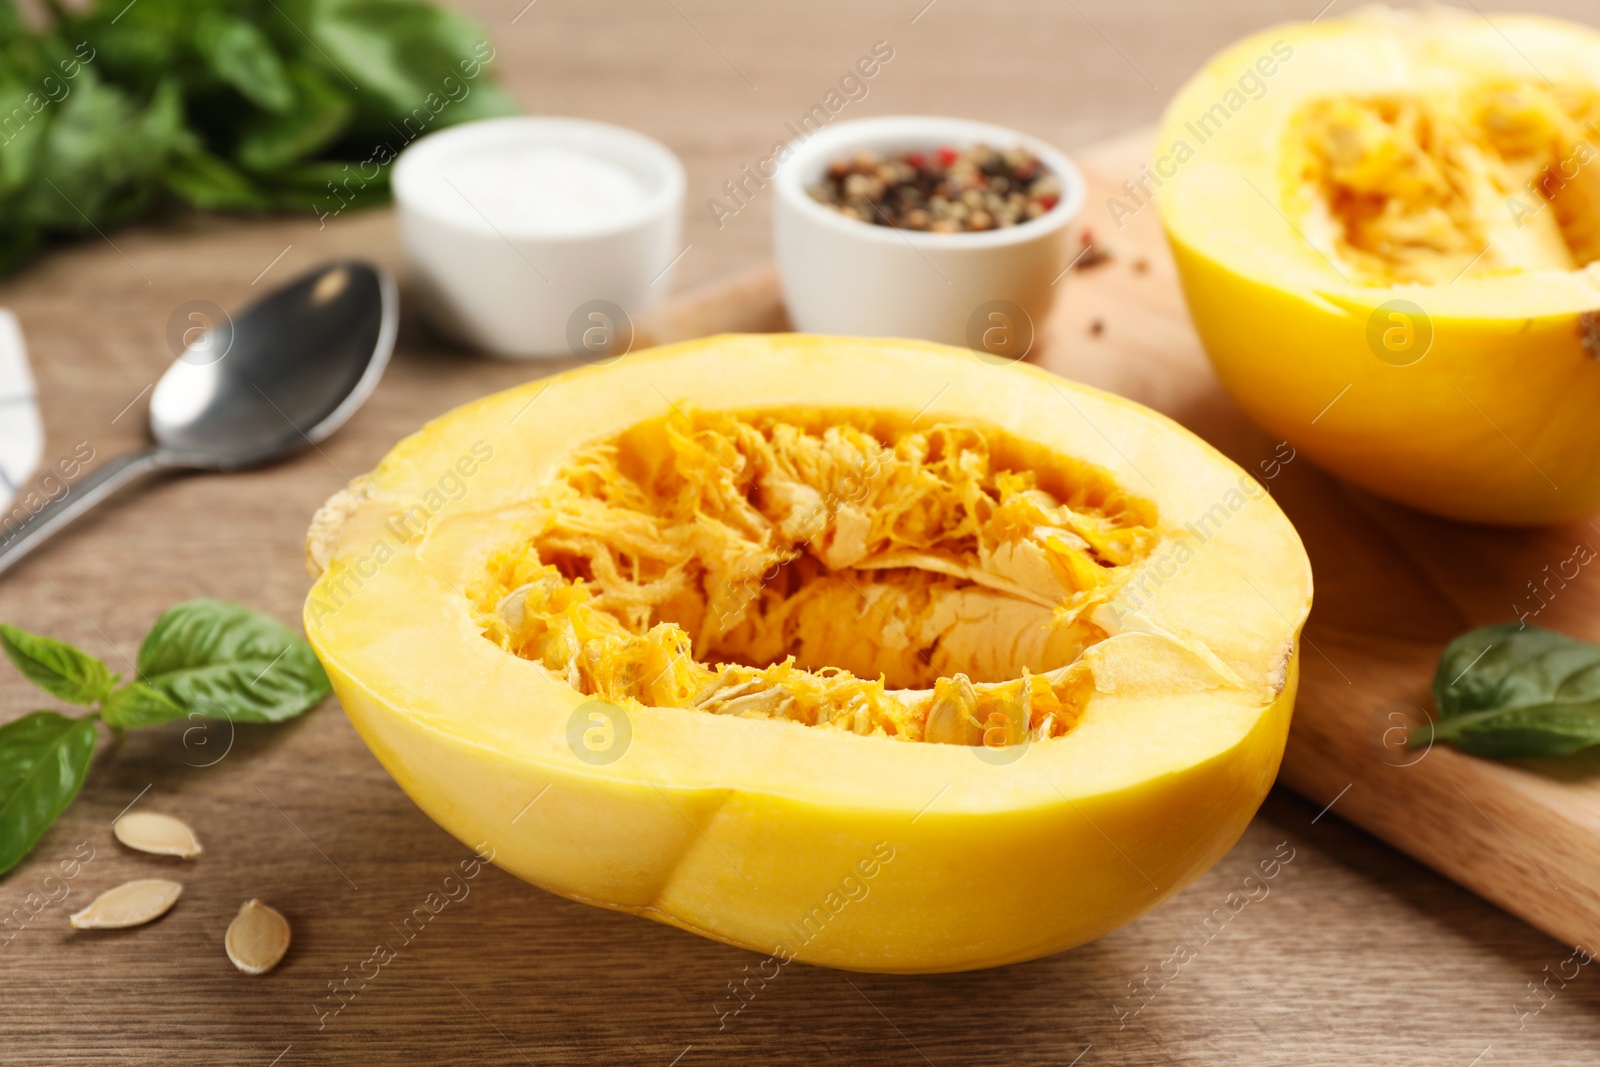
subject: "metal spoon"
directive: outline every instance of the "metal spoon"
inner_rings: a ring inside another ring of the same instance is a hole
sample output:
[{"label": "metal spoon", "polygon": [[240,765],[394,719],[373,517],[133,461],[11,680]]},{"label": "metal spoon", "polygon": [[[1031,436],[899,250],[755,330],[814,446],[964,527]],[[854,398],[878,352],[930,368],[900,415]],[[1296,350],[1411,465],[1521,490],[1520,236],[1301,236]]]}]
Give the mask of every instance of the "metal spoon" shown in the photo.
[{"label": "metal spoon", "polygon": [[232,471],[262,465],[322,440],[342,425],[374,390],[391,355],[398,326],[398,298],[393,280],[384,272],[359,260],[328,263],[264,297],[236,318],[210,326],[190,344],[156,384],[150,401],[149,424],[153,445],[103,463],[61,497],[22,522],[0,542],[0,574],[76,518],[132,481],[162,470]]}]

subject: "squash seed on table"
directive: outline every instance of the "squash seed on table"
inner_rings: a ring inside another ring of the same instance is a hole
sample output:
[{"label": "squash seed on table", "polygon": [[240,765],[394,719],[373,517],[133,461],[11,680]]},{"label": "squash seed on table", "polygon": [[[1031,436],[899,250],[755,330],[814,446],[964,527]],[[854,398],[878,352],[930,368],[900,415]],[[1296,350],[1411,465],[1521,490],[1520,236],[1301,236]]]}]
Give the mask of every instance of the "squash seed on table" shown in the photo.
[{"label": "squash seed on table", "polygon": [[101,893],[89,905],[70,916],[70,924],[76,929],[118,929],[142,925],[161,917],[176,903],[183,889],[182,884],[162,879],[142,879],[127,882]]},{"label": "squash seed on table", "polygon": [[291,937],[290,925],[282,914],[256,899],[251,899],[243,904],[227,930],[225,937],[225,949],[229,958],[239,970],[247,974],[259,975],[268,972],[279,963],[288,950]]},{"label": "squash seed on table", "polygon": [[134,812],[122,816],[113,824],[113,833],[120,842],[130,848],[146,853],[191,859],[201,854],[203,849],[192,828],[178,818],[158,813]]}]

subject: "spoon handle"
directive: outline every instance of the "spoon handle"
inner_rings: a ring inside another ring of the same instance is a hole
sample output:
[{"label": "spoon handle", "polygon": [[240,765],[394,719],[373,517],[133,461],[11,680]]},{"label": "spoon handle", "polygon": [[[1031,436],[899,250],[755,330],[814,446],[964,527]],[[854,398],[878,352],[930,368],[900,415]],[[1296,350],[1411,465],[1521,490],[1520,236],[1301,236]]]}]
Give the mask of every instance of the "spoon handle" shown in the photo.
[{"label": "spoon handle", "polygon": [[46,540],[91,508],[134,480],[171,464],[155,446],[115,458],[100,465],[79,482],[68,487],[65,494],[19,522],[0,525],[0,575],[12,567]]}]

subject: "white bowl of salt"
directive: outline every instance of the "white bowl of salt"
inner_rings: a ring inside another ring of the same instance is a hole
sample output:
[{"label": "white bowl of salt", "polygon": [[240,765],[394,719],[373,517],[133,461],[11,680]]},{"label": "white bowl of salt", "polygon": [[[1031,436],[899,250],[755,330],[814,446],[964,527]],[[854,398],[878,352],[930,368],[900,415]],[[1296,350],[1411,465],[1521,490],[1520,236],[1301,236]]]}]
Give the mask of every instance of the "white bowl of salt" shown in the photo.
[{"label": "white bowl of salt", "polygon": [[669,149],[649,137],[618,126],[572,118],[516,117],[463,124],[423,137],[405,150],[395,164],[393,187],[411,287],[433,326],[454,340],[494,355],[517,358],[577,357],[593,362],[608,360],[631,345],[633,317],[663,299],[678,256],[685,184],[683,165]]}]

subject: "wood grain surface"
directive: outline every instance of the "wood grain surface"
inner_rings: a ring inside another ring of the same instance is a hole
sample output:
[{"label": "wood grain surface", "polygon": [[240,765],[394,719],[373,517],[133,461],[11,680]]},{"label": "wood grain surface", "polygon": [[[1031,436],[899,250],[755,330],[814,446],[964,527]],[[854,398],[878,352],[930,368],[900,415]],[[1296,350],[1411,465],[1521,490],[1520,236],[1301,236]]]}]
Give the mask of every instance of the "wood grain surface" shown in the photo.
[{"label": "wood grain surface", "polygon": [[[1562,875],[1596,832],[1573,797],[1592,794],[1594,766],[1579,760],[1557,774],[1489,769],[1441,749],[1406,767],[1371,737],[1396,702],[1421,702],[1438,646],[1466,626],[1506,616],[1523,581],[1567,556],[1586,528],[1510,533],[1454,527],[1351,493],[1299,458],[1266,482],[1304,534],[1319,582],[1302,701],[1285,775],[1312,800],[1276,790],[1237,847],[1214,869],[1155,913],[1091,945],[1046,960],[968,975],[905,978],[849,975],[796,964],[725,1021],[728,988],[756,958],[663,926],[554,898],[490,868],[408,941],[395,929],[467,855],[391,784],[332,701],[293,725],[191,733],[180,725],[135,733],[100,754],[78,803],[0,886],[0,916],[35,895],[52,903],[0,939],[0,1062],[17,1064],[672,1063],[1403,1064],[1592,1063],[1600,1026],[1600,984],[1565,946],[1343,821],[1353,816],[1411,848],[1422,838],[1451,848],[1434,862],[1493,880],[1503,898],[1553,928],[1593,902]],[[659,136],[686,158],[691,194],[682,287],[757,268],[767,255],[767,205],[760,197],[719,231],[702,205],[875,39],[894,40],[898,54],[858,113],[912,110],[970,115],[1022,127],[1078,151],[1096,172],[1120,183],[1135,141],[1084,152],[1089,142],[1150,121],[1181,78],[1226,41],[1277,18],[1309,17],[1321,3],[984,5],[956,0],[898,5],[581,4],[470,4],[491,28],[512,88],[532,109],[620,121]],[[343,432],[287,464],[239,476],[167,478],[109,505],[0,583],[0,618],[75,641],[124,671],[150,621],[168,603],[199,594],[242,600],[292,622],[305,591],[300,538],[315,506],[431,415],[545,371],[445,350],[409,321],[385,383]],[[165,338],[169,315],[192,299],[234,307],[328,256],[356,254],[399,265],[391,218],[383,211],[329,221],[175,220],[55,253],[0,287],[29,334],[54,461],[86,442],[101,460],[138,441],[148,385],[172,357]],[[1252,470],[1277,452],[1210,384],[1188,327],[1173,312],[1171,264],[1140,218],[1102,234],[1119,256],[1091,273],[1071,275],[1044,348],[1051,369],[1137,397],[1186,423]],[[88,935],[70,931],[66,914],[125,878],[164,875],[186,882],[184,900],[150,928]],[[296,940],[282,966],[262,979],[236,973],[222,952],[222,933],[241,902],[258,895],[293,922]],[[128,805],[185,816],[203,837],[207,853],[189,864],[132,854],[112,841],[109,823]],[[1596,637],[1594,581],[1584,573],[1537,620]],[[680,304],[640,325],[661,337],[723,321],[725,301]],[[1522,837],[1516,809],[1553,797],[1570,815],[1562,838]],[[751,329],[772,323],[763,278],[746,275],[738,312]],[[0,672],[0,718],[47,705],[13,674]],[[383,942],[392,960],[340,1004],[329,996]],[[1272,856],[1293,855],[1271,881],[1244,881]],[[93,858],[63,882],[57,864],[92,850]],[[1593,10],[1551,2],[1544,9],[1580,18]]]}]

